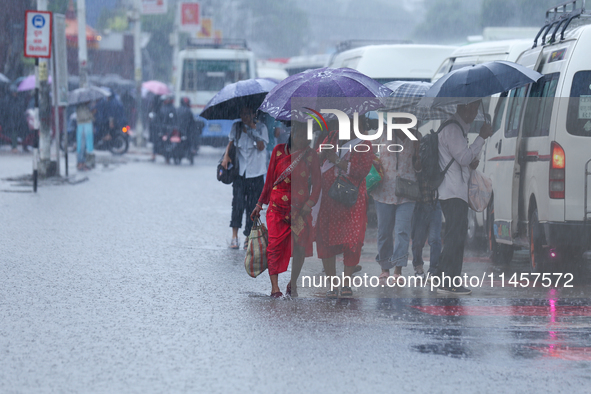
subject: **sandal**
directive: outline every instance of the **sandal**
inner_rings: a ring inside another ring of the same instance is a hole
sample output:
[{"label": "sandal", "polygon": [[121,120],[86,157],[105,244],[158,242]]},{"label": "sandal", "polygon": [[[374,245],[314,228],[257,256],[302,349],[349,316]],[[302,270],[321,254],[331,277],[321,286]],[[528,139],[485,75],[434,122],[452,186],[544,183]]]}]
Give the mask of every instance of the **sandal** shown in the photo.
[{"label": "sandal", "polygon": [[286,291],[286,296],[292,297],[293,298],[298,297],[297,288],[297,287],[292,288],[291,283],[291,281],[290,281],[287,286]]},{"label": "sandal", "polygon": [[282,298],[283,296],[283,294],[279,291],[280,292],[271,293],[271,297],[274,298]]},{"label": "sandal", "polygon": [[351,287],[345,286],[341,288],[341,292],[340,294],[341,298],[349,298],[353,297],[353,293]]},{"label": "sandal", "polygon": [[329,290],[331,291],[327,291],[326,296],[329,299],[334,299],[338,298],[338,291],[336,290]]}]

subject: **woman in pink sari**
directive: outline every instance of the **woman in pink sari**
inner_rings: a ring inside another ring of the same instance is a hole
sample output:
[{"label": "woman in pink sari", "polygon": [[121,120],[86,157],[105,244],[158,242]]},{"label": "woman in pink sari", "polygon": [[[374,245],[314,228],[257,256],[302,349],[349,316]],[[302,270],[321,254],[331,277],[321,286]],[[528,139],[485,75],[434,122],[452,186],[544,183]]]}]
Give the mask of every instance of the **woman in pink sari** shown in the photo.
[{"label": "woman in pink sari", "polygon": [[317,154],[308,146],[309,142],[306,138],[306,125],[294,122],[289,143],[276,145],[272,153],[263,191],[255,208],[251,215],[252,218],[259,216],[264,204],[269,205],[266,215],[269,240],[267,251],[268,268],[272,287],[271,296],[276,298],[283,297],[278,285],[278,274],[286,271],[289,264],[290,257],[293,257],[291,280],[287,287],[286,294],[292,296],[297,296],[297,282],[305,257],[312,256],[314,236],[313,232],[311,210],[318,200],[321,186],[321,179],[319,163]]},{"label": "woman in pink sari", "polygon": [[[320,155],[322,179],[322,194],[316,226],[316,240],[318,257],[322,259],[325,272],[328,277],[336,276],[336,255],[344,254],[344,282],[341,288],[341,297],[352,297],[351,278],[353,273],[360,260],[362,247],[364,242],[367,219],[367,207],[366,184],[365,179],[371,168],[374,156],[371,146],[360,139],[354,139],[349,141],[339,140],[339,131],[335,130],[329,133],[323,144],[332,146],[332,149],[322,149]],[[339,176],[344,176],[360,189],[354,206],[349,207],[334,199],[329,196],[329,190]],[[337,290],[330,290],[326,296],[333,299],[339,296]],[[360,131],[365,132],[364,122],[359,120]]]}]

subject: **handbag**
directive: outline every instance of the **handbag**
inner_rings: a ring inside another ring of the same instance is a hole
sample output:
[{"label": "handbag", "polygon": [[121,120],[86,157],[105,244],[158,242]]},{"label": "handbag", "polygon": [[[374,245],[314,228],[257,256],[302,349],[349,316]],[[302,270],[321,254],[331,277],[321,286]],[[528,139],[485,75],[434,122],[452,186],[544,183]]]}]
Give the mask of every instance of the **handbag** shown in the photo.
[{"label": "handbag", "polygon": [[237,160],[236,144],[237,144],[242,132],[242,122],[237,123],[237,137],[234,142],[230,147],[228,151],[228,155],[230,159],[231,163],[228,163],[227,169],[222,166],[221,163],[224,160],[225,152],[223,153],[218,165],[216,169],[216,176],[217,180],[225,184],[232,184],[235,179],[239,173],[239,164]]},{"label": "handbag", "polygon": [[335,181],[331,186],[327,195],[334,200],[348,207],[354,206],[357,200],[359,192],[359,187],[354,185],[349,179],[344,176],[339,175]]},{"label": "handbag", "polygon": [[397,197],[411,200],[416,201],[420,199],[420,191],[418,182],[400,177],[396,178],[395,194]]},{"label": "handbag", "polygon": [[[395,191],[395,195],[400,198],[404,198],[414,201],[420,200],[421,195],[418,181],[402,178],[404,177],[397,176],[396,179]],[[398,171],[399,157],[398,151],[396,152],[397,158],[396,167],[396,171]]]},{"label": "handbag", "polygon": [[366,188],[368,193],[375,189],[381,182],[383,178],[382,175],[381,165],[379,161],[379,158],[375,157],[370,171],[366,177]]},{"label": "handbag", "polygon": [[487,207],[491,198],[493,189],[492,186],[492,180],[478,170],[472,170],[470,175],[468,201],[471,209],[477,212],[483,212]]},{"label": "handbag", "polygon": [[265,271],[268,267],[267,258],[268,232],[266,226],[261,222],[260,217],[257,217],[254,222],[249,235],[245,260],[245,267],[246,271],[251,277],[255,278]]}]

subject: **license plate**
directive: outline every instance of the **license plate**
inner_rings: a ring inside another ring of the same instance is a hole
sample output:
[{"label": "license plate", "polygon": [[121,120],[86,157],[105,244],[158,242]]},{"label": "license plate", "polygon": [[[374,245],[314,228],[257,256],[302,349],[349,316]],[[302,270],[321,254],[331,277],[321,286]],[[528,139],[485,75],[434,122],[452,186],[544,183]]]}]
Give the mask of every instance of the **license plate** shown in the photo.
[{"label": "license plate", "polygon": [[209,131],[212,132],[220,132],[222,131],[222,127],[221,124],[210,124],[209,127]]}]

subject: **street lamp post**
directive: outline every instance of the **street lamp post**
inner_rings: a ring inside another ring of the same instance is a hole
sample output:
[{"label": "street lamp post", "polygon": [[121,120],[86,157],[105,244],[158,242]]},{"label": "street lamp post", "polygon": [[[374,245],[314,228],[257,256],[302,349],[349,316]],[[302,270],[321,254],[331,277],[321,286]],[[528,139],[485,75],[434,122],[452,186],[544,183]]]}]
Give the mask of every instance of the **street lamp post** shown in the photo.
[{"label": "street lamp post", "polygon": [[142,75],[141,35],[141,0],[135,0],[131,20],[133,21],[134,45],[134,74],[136,85],[136,109],[137,117],[135,129],[136,135],[136,146],[145,146],[143,133],[142,116],[142,99],[141,95]]}]

